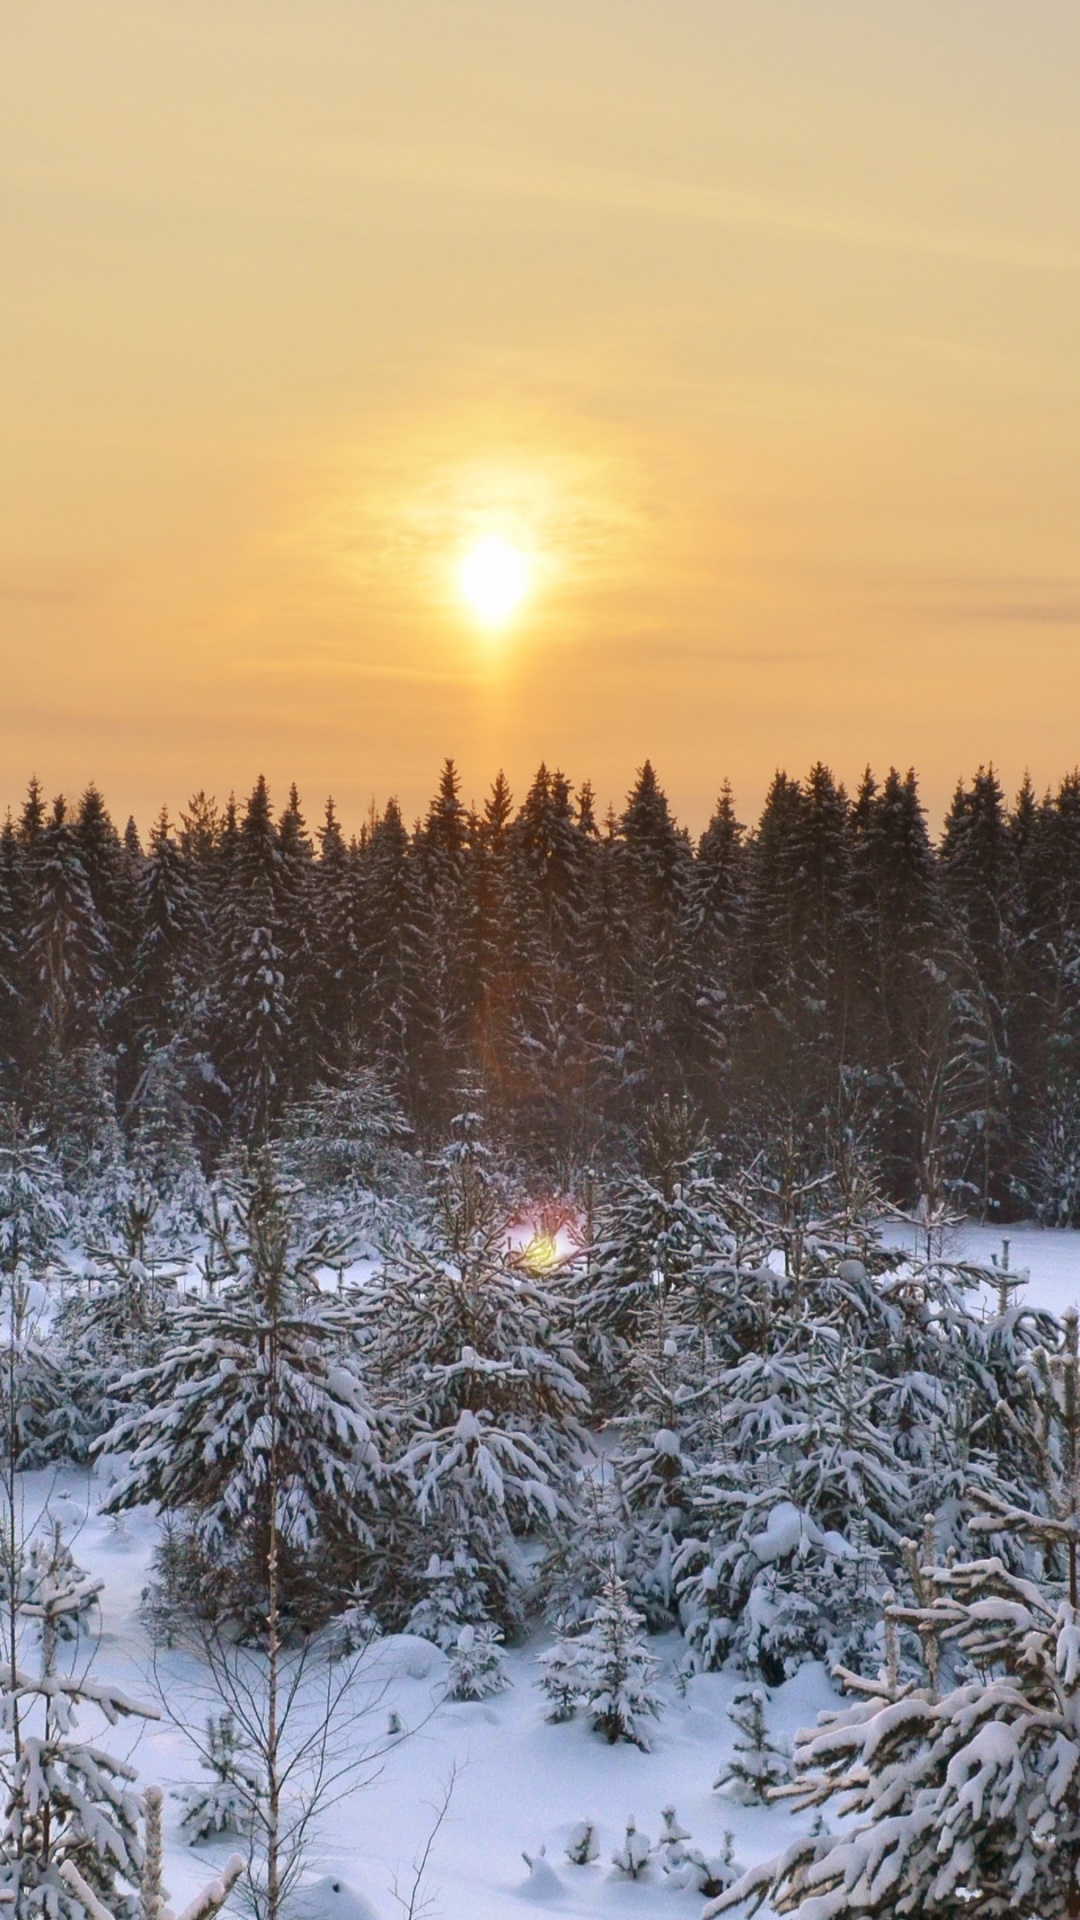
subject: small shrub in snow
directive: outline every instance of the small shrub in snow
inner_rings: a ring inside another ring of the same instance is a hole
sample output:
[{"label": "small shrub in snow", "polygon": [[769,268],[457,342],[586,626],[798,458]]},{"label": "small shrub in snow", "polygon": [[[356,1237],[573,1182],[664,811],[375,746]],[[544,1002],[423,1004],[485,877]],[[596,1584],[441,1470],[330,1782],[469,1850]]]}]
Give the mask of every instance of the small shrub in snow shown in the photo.
[{"label": "small shrub in snow", "polygon": [[528,1876],[524,1890],[532,1899],[546,1900],[559,1897],[563,1890],[562,1885],[546,1857],[546,1845],[542,1845],[535,1856],[523,1851],[522,1856],[528,1869]]},{"label": "small shrub in snow", "polygon": [[619,1874],[636,1881],[646,1872],[652,1852],[651,1842],[648,1836],[638,1831],[632,1814],[628,1820],[623,1843],[612,1856],[613,1864]]},{"label": "small shrub in snow", "polygon": [[790,1776],[790,1762],[786,1753],[769,1741],[765,1717],[766,1693],[761,1687],[743,1686],[736,1691],[729,1715],[737,1731],[731,1761],[715,1783],[715,1788],[727,1798],[741,1805],[759,1805],[767,1796],[768,1790],[786,1782]]},{"label": "small shrub in snow", "polygon": [[668,1805],[661,1810],[662,1829],[657,1844],[657,1849],[663,1870],[667,1873],[683,1859],[686,1844],[692,1836],[680,1825],[674,1805]]},{"label": "small shrub in snow", "polygon": [[657,1667],[644,1642],[642,1617],[630,1606],[622,1580],[613,1574],[605,1583],[588,1631],[573,1638],[561,1639],[543,1659],[545,1672],[540,1683],[553,1703],[552,1719],[568,1719],[579,1705],[588,1712],[592,1726],[612,1744],[623,1739],[646,1749],[648,1744],[641,1724],[645,1717],[658,1717],[662,1706],[653,1684]]},{"label": "small shrub in snow", "polygon": [[480,1576],[478,1563],[459,1540],[447,1556],[432,1553],[422,1578],[425,1590],[423,1597],[414,1607],[407,1623],[406,1631],[430,1640],[448,1654],[454,1652],[462,1626],[482,1624],[489,1619],[486,1584]]},{"label": "small shrub in snow", "polygon": [[259,1771],[243,1753],[234,1717],[227,1710],[218,1718],[208,1718],[202,1763],[212,1777],[208,1781],[179,1789],[176,1796],[184,1806],[181,1824],[192,1844],[199,1844],[222,1834],[244,1835],[250,1832],[261,1787]]},{"label": "small shrub in snow", "polygon": [[451,1699],[478,1700],[503,1690],[509,1683],[501,1648],[502,1634],[496,1624],[488,1622],[477,1626],[470,1624],[462,1626],[450,1655],[447,1695]]},{"label": "small shrub in snow", "polygon": [[662,1828],[656,1849],[666,1883],[674,1889],[693,1891],[714,1898],[726,1890],[740,1875],[732,1859],[733,1836],[728,1831],[724,1837],[724,1849],[719,1856],[707,1858],[693,1842],[690,1834],[679,1822],[674,1805],[661,1810]]},{"label": "small shrub in snow", "polygon": [[547,1719],[554,1724],[572,1719],[582,1696],[582,1682],[578,1656],[578,1641],[564,1637],[553,1648],[541,1656],[544,1671],[540,1683],[550,1703]]},{"label": "small shrub in snow", "polygon": [[[103,1582],[89,1578],[76,1563],[59,1522],[53,1522],[51,1528],[35,1537],[24,1551],[16,1554],[16,1606],[24,1618],[48,1621],[57,1642],[74,1641],[87,1626],[98,1605]],[[7,1564],[0,1564],[0,1599],[9,1615],[11,1606]]]},{"label": "small shrub in snow", "polygon": [[582,1866],[590,1864],[597,1859],[599,1852],[599,1844],[595,1822],[587,1820],[579,1823],[572,1829],[568,1837],[565,1849],[566,1858],[572,1864]]}]

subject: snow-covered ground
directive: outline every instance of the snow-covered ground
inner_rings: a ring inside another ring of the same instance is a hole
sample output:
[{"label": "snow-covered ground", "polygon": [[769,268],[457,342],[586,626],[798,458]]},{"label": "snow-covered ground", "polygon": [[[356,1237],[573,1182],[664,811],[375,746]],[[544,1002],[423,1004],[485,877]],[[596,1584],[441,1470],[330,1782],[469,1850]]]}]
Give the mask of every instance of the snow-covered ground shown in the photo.
[{"label": "snow-covered ground", "polygon": [[[1028,1304],[1045,1308],[1059,1315],[1072,1305],[1080,1308],[1080,1231],[1073,1229],[1045,1229],[1025,1223],[1004,1228],[967,1224],[949,1231],[946,1250],[949,1257],[961,1258],[986,1265],[1002,1263],[1003,1243],[1007,1243],[1008,1268],[1013,1272],[1027,1271],[1031,1279],[1018,1298]],[[888,1245],[907,1247],[914,1243],[912,1228],[890,1224],[883,1228],[883,1237]]]},{"label": "snow-covered ground", "polygon": [[[726,1710],[740,1681],[729,1674],[696,1676],[682,1684],[674,1670],[680,1644],[674,1635],[657,1643],[667,1704],[648,1754],[627,1746],[610,1748],[579,1723],[548,1725],[537,1681],[540,1639],[509,1653],[509,1691],[484,1703],[438,1705],[444,1657],[423,1641],[382,1643],[386,1691],[373,1712],[367,1739],[378,1744],[392,1709],[414,1734],[384,1756],[377,1779],[353,1791],[325,1815],[312,1856],[310,1881],[324,1883],[304,1910],[304,1920],[388,1920],[403,1913],[391,1888],[411,1885],[411,1864],[428,1833],[453,1769],[457,1775],[449,1811],[434,1847],[426,1882],[442,1920],[507,1920],[541,1904],[558,1913],[671,1920],[700,1913],[701,1895],[670,1890],[657,1870],[633,1884],[612,1871],[611,1858],[630,1816],[655,1840],[662,1807],[672,1804],[706,1856],[720,1852],[726,1828],[733,1832],[735,1858],[745,1866],[778,1851],[794,1833],[797,1817],[783,1808],[742,1808],[713,1793],[712,1784],[731,1751],[733,1729]],[[79,1564],[104,1579],[103,1632],[94,1672],[154,1705],[150,1650],[137,1610],[149,1568],[157,1524],[146,1513],[106,1522],[95,1512],[99,1490],[92,1479],[73,1472],[27,1477],[28,1518],[46,1491],[87,1516],[71,1541]],[[1015,1227],[1009,1230],[1009,1267],[1031,1271],[1026,1299],[1057,1312],[1080,1301],[1080,1233]],[[107,1745],[134,1758],[143,1784],[159,1783],[168,1790],[200,1778],[195,1751],[178,1727],[164,1720],[131,1733],[122,1727],[108,1734]],[[176,1904],[194,1894],[233,1846],[194,1851],[179,1832],[177,1802],[166,1800],[166,1880]],[[833,1697],[821,1668],[807,1668],[774,1695],[769,1724],[774,1735],[811,1723]],[[172,1713],[200,1728],[207,1710],[206,1697],[188,1657],[169,1653],[160,1662]],[[586,1818],[597,1821],[601,1846],[599,1862],[587,1868],[568,1865],[562,1852],[570,1828]],[[974,1226],[958,1231],[950,1251],[982,1262],[1002,1253],[1002,1232]],[[531,1882],[521,1853],[535,1854],[546,1846],[545,1868]]]},{"label": "snow-covered ground", "polygon": [[[630,1816],[655,1841],[662,1808],[671,1804],[706,1856],[721,1852],[726,1828],[735,1835],[735,1859],[746,1865],[777,1850],[793,1832],[792,1816],[782,1809],[743,1808],[712,1792],[712,1783],[731,1753],[733,1729],[726,1711],[739,1680],[733,1675],[701,1675],[681,1683],[674,1670],[681,1643],[674,1634],[653,1644],[664,1670],[666,1708],[647,1754],[627,1745],[609,1747],[582,1723],[549,1724],[538,1685],[540,1639],[509,1653],[510,1688],[486,1702],[439,1704],[445,1656],[428,1643],[407,1636],[381,1643],[375,1657],[380,1698],[357,1742],[382,1743],[391,1709],[414,1734],[385,1754],[376,1780],[356,1789],[324,1816],[312,1854],[310,1881],[339,1880],[342,1894],[323,1888],[305,1920],[369,1920],[401,1915],[391,1887],[412,1885],[411,1863],[427,1836],[453,1769],[457,1772],[449,1811],[434,1846],[426,1882],[442,1920],[508,1920],[540,1902],[558,1913],[675,1919],[700,1913],[702,1895],[668,1888],[657,1868],[637,1883],[615,1874],[610,1861]],[[46,1493],[71,1519],[79,1507],[87,1516],[70,1534],[78,1563],[106,1581],[94,1678],[121,1684],[130,1696],[154,1707],[163,1682],[171,1713],[201,1730],[209,1701],[190,1655],[159,1654],[156,1683],[138,1609],[157,1529],[146,1513],[106,1521],[95,1512],[100,1489],[91,1478],[71,1472],[26,1477],[27,1519]],[[134,1761],[142,1784],[160,1783],[166,1793],[166,1882],[177,1906],[196,1893],[237,1843],[193,1850],[179,1830],[180,1808],[169,1790],[202,1778],[193,1746],[168,1718],[153,1724],[125,1723],[106,1734],[106,1745]],[[806,1668],[774,1696],[771,1730],[789,1732],[812,1721],[832,1696],[821,1668]],[[571,1867],[562,1852],[570,1830],[584,1818],[596,1821],[602,1851],[595,1865]],[[546,1846],[545,1869],[532,1883],[522,1854],[537,1855]],[[96,1734],[89,1711],[79,1725]]]}]

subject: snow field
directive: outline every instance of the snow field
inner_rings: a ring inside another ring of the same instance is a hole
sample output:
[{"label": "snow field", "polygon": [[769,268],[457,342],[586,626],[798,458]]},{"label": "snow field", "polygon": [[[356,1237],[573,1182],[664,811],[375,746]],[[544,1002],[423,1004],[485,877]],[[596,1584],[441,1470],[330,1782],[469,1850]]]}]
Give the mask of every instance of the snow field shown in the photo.
[{"label": "snow field", "polygon": [[[638,1883],[616,1874],[610,1863],[629,1816],[655,1842],[662,1808],[671,1803],[703,1853],[719,1853],[726,1828],[735,1835],[735,1858],[746,1866],[786,1843],[795,1817],[783,1808],[741,1807],[711,1790],[732,1750],[733,1730],[726,1710],[742,1677],[732,1673],[676,1677],[682,1641],[672,1633],[650,1643],[660,1663],[665,1712],[651,1728],[652,1751],[606,1744],[580,1720],[554,1726],[546,1721],[537,1654],[551,1641],[545,1635],[507,1653],[510,1688],[484,1702],[440,1702],[446,1657],[429,1642],[402,1634],[376,1644],[369,1668],[384,1694],[371,1714],[370,1739],[381,1744],[391,1710],[412,1733],[377,1763],[377,1778],[351,1789],[323,1818],[311,1858],[301,1920],[324,1920],[312,1897],[343,1920],[389,1920],[400,1913],[391,1888],[411,1884],[411,1863],[425,1840],[453,1769],[456,1777],[449,1813],[434,1846],[427,1884],[443,1920],[505,1920],[538,1903],[568,1914],[697,1916],[703,1896],[667,1887],[656,1862]],[[157,1686],[164,1685],[172,1716],[200,1731],[210,1706],[205,1677],[191,1656],[167,1650],[154,1657],[138,1613],[158,1527],[146,1511],[107,1521],[95,1509],[103,1487],[96,1477],[68,1471],[24,1476],[26,1515],[31,1524],[46,1497],[68,1517],[76,1559],[105,1585],[93,1675],[119,1684],[141,1704],[158,1707]],[[196,1751],[181,1729],[164,1718],[109,1729],[103,1743],[138,1766],[141,1786],[160,1784],[164,1791],[165,1877],[174,1905],[193,1896],[237,1843],[227,1836],[218,1846],[190,1847],[180,1829],[181,1808],[171,1790],[201,1777]],[[770,1729],[790,1734],[834,1699],[823,1669],[810,1665],[774,1693]],[[597,1822],[601,1857],[589,1867],[570,1866],[562,1852],[571,1829],[585,1817]],[[544,1845],[547,1870],[531,1880],[522,1853],[536,1856]],[[340,1897],[318,1883],[340,1880]]]},{"label": "snow field", "polygon": [[[1043,1228],[1026,1222],[1005,1227],[968,1223],[949,1232],[946,1251],[950,1258],[963,1258],[989,1266],[995,1258],[1000,1264],[1004,1242],[1008,1241],[1008,1261],[1011,1272],[1028,1270],[1031,1280],[1019,1296],[1020,1303],[1044,1308],[1059,1316],[1072,1306],[1080,1309],[1080,1230]],[[914,1233],[908,1226],[885,1222],[881,1236],[887,1246],[911,1247]],[[987,1289],[987,1305],[991,1306],[991,1296]]]}]

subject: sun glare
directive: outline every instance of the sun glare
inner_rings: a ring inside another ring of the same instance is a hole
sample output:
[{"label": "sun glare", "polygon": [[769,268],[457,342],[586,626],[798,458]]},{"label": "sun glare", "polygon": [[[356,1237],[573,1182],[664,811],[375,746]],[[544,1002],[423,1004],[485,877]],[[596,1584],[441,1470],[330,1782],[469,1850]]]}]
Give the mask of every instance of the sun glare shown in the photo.
[{"label": "sun glare", "polygon": [[550,1271],[560,1264],[559,1251],[555,1237],[549,1232],[539,1231],[530,1240],[522,1251],[521,1260],[530,1272],[541,1274]]},{"label": "sun glare", "polygon": [[503,626],[521,603],[529,584],[527,562],[522,552],[501,537],[491,536],[482,540],[471,549],[462,562],[459,579],[464,598],[474,613],[485,626],[493,629]]}]

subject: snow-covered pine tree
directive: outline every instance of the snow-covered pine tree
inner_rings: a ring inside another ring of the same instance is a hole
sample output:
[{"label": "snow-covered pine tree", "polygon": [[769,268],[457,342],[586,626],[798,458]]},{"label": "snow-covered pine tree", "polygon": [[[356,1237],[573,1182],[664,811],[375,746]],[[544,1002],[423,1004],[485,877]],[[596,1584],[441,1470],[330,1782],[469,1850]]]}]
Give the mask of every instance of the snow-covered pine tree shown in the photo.
[{"label": "snow-covered pine tree", "polygon": [[71,1382],[64,1375],[46,1333],[51,1291],[61,1275],[61,1240],[70,1219],[70,1204],[59,1169],[37,1127],[25,1125],[14,1107],[0,1109],[0,1309],[5,1335],[0,1374],[0,1408],[2,1412],[6,1471],[11,1478],[17,1467],[38,1465],[63,1451],[67,1404],[71,1397]]},{"label": "snow-covered pine tree", "polygon": [[460,780],[452,759],[442,766],[438,789],[409,846],[410,911],[418,938],[409,983],[409,1066],[420,1119],[428,1128],[441,1129],[454,1109],[455,1091],[466,1063],[467,1034],[477,1001],[476,951],[474,942],[472,849],[476,825],[460,798]]},{"label": "snow-covered pine tree", "polygon": [[806,1658],[868,1658],[886,1582],[878,1550],[896,1546],[910,1518],[910,1488],[877,1413],[878,1388],[871,1373],[859,1379],[822,1327],[803,1350],[787,1341],[773,1355],[748,1354],[739,1365],[717,1375],[716,1453],[695,1473],[691,1519],[675,1561],[682,1624],[697,1658],[710,1667],[732,1656],[779,1683]]},{"label": "snow-covered pine tree", "polygon": [[151,832],[149,850],[140,870],[135,901],[136,943],[132,963],[132,989],[140,1056],[167,1039],[187,1018],[188,1010],[181,1004],[185,996],[197,995],[205,977],[208,932],[204,900],[190,855],[174,836],[167,811],[163,808]]},{"label": "snow-covered pine tree", "polygon": [[743,1805],[757,1805],[767,1797],[769,1790],[785,1782],[790,1776],[790,1756],[770,1740],[766,1720],[766,1693],[760,1686],[744,1686],[737,1690],[728,1712],[736,1731],[730,1761],[715,1783],[715,1788],[727,1798]]},{"label": "snow-covered pine tree", "polygon": [[483,1016],[487,1046],[499,1052],[510,1049],[521,1064],[511,1083],[500,1086],[500,1109],[531,1161],[561,1170],[573,1165],[586,1146],[590,1101],[597,1067],[590,1010],[583,998],[583,935],[594,852],[593,836],[574,807],[569,780],[541,765],[515,819],[509,821],[509,795],[504,783],[493,791],[481,832],[478,901],[485,999]]},{"label": "snow-covered pine tree", "polygon": [[18,1920],[86,1920],[86,1905],[68,1879],[72,1869],[117,1920],[137,1920],[143,1851],[139,1828],[141,1807],[132,1766],[76,1729],[81,1715],[93,1710],[110,1726],[127,1717],[157,1717],[108,1683],[95,1681],[83,1662],[61,1661],[61,1643],[75,1647],[69,1623],[85,1612],[88,1588],[100,1588],[80,1574],[57,1527],[51,1535],[55,1550],[49,1563],[40,1565],[31,1597],[4,1596],[6,1654],[0,1662],[0,1704],[8,1749],[6,1760],[7,1797],[0,1834],[0,1897],[5,1893]]},{"label": "snow-covered pine tree", "polygon": [[[612,1463],[617,1485],[611,1505],[623,1509],[612,1513],[612,1529],[618,1522],[617,1561],[631,1596],[654,1630],[671,1624],[675,1615],[675,1556],[689,1517],[691,1461],[686,1452],[697,1437],[701,1404],[689,1391],[656,1398],[662,1423],[651,1427],[646,1417],[648,1385],[638,1389],[638,1408],[626,1424],[626,1443]],[[581,1568],[591,1590],[596,1590],[598,1571]]]},{"label": "snow-covered pine tree", "polygon": [[598,1858],[599,1850],[596,1823],[591,1820],[585,1820],[576,1824],[571,1830],[564,1849],[567,1860],[572,1864],[582,1866],[590,1865]]},{"label": "snow-covered pine tree", "polygon": [[377,1071],[346,1054],[342,1067],[332,1082],[319,1082],[304,1101],[291,1105],[284,1114],[279,1159],[292,1178],[302,1181],[314,1219],[354,1238],[359,1231],[373,1244],[381,1219],[396,1201],[400,1207],[413,1184],[411,1161],[406,1149],[412,1133],[391,1088]]},{"label": "snow-covered pine tree", "polygon": [[26,850],[20,840],[9,810],[0,832],[0,1082],[8,1089],[18,1084],[24,1064],[24,1051],[27,1039],[24,971],[26,888]]},{"label": "snow-covered pine tree", "polygon": [[108,935],[88,882],[76,827],[61,797],[28,844],[29,913],[26,934],[27,983],[40,1040],[58,1059],[99,1036],[103,997],[111,960]]},{"label": "snow-covered pine tree", "polygon": [[64,1450],[70,1458],[82,1459],[119,1416],[124,1402],[116,1391],[120,1380],[135,1370],[155,1364],[167,1344],[178,1299],[177,1284],[187,1265],[187,1251],[178,1246],[167,1225],[159,1232],[157,1197],[142,1183],[129,1190],[114,1212],[112,1230],[86,1245],[83,1283],[68,1287],[57,1318],[56,1351],[67,1377],[79,1380],[69,1410],[57,1410],[63,1425]]},{"label": "snow-covered pine tree", "polygon": [[185,1808],[180,1822],[192,1845],[200,1844],[226,1833],[249,1837],[254,1823],[256,1804],[265,1787],[257,1765],[245,1751],[234,1716],[228,1709],[208,1719],[200,1757],[209,1779],[177,1790],[177,1797]]},{"label": "snow-covered pine tree", "polygon": [[446,1558],[433,1553],[422,1577],[423,1595],[414,1607],[408,1619],[407,1630],[431,1641],[447,1652],[454,1646],[463,1625],[484,1623],[490,1615],[486,1585],[480,1576],[479,1566],[462,1542],[457,1542]]},{"label": "snow-covered pine tree", "polygon": [[679,1822],[675,1806],[671,1804],[661,1809],[661,1830],[656,1846],[656,1851],[660,1858],[663,1872],[669,1876],[681,1866],[685,1857],[685,1846],[691,1839],[690,1833]]},{"label": "snow-covered pine tree", "polygon": [[[588,1281],[581,1314],[588,1333],[600,1405],[627,1397],[637,1355],[645,1351],[655,1362],[663,1359],[666,1341],[688,1326],[707,1333],[709,1319],[717,1304],[711,1284],[732,1250],[732,1239],[722,1215],[719,1190],[704,1153],[700,1127],[686,1105],[662,1102],[650,1116],[642,1141],[643,1171],[627,1176],[597,1211],[594,1242],[588,1251]],[[708,1370],[711,1354],[706,1336],[697,1355],[702,1373]]]},{"label": "snow-covered pine tree", "polygon": [[572,1719],[581,1703],[583,1682],[579,1666],[578,1652],[579,1640],[571,1635],[560,1634],[552,1647],[540,1656],[543,1671],[539,1683],[549,1703],[548,1720],[556,1724]]},{"label": "snow-covered pine tree", "polygon": [[58,1641],[72,1641],[87,1630],[97,1611],[103,1582],[91,1579],[76,1563],[70,1545],[64,1537],[62,1524],[56,1520],[25,1543],[17,1537],[13,1552],[7,1539],[0,1553],[0,1605],[11,1621],[12,1603],[9,1585],[9,1567],[14,1569],[15,1612],[25,1618],[38,1619],[54,1593],[62,1590],[69,1604],[55,1612],[54,1629]]},{"label": "snow-covered pine tree", "polygon": [[604,1583],[588,1629],[574,1636],[562,1636],[542,1659],[544,1671],[540,1684],[553,1702],[553,1719],[567,1719],[579,1707],[588,1714],[591,1726],[611,1744],[624,1740],[647,1750],[646,1719],[660,1717],[663,1702],[655,1686],[657,1663],[646,1647],[643,1619],[629,1604],[624,1583],[613,1573]]},{"label": "snow-covered pine tree", "polygon": [[1080,1914],[1080,1623],[1071,1604],[1010,1573],[998,1558],[920,1569],[929,1594],[927,1605],[897,1609],[898,1616],[957,1668],[955,1682],[939,1693],[935,1685],[842,1677],[858,1699],[821,1717],[818,1728],[797,1736],[794,1755],[796,1778],[787,1791],[801,1807],[836,1804],[845,1821],[840,1834],[822,1832],[799,1838],[778,1858],[752,1870],[705,1910],[704,1920],[743,1907],[754,1914],[769,1900],[774,1912],[831,1920],[856,1912],[882,1920],[949,1920],[961,1912],[989,1920],[1015,1915],[1031,1920],[1066,1920]]},{"label": "snow-covered pine tree", "polygon": [[559,1275],[540,1278],[509,1250],[509,1216],[478,1137],[477,1116],[466,1112],[455,1122],[455,1138],[436,1164],[428,1215],[409,1236],[393,1241],[382,1273],[358,1298],[368,1329],[365,1357],[390,1408],[404,1408],[394,1479],[420,1525],[412,1544],[418,1561],[395,1569],[395,1590],[383,1597],[390,1610],[416,1595],[432,1550],[444,1559],[461,1550],[476,1563],[493,1618],[510,1630],[517,1625],[526,1570],[521,1543],[525,1537],[548,1538],[571,1523],[588,1401],[574,1344],[570,1300]]},{"label": "snow-covered pine tree", "polygon": [[487,1591],[475,1560],[460,1543],[447,1560],[433,1554],[423,1579],[427,1590],[414,1608],[408,1622],[408,1630],[434,1641],[449,1657],[447,1696],[458,1699],[477,1699],[501,1690],[509,1683],[501,1649],[502,1633],[488,1617]]},{"label": "snow-covered pine tree", "polygon": [[680,1823],[674,1805],[669,1805],[661,1810],[662,1826],[656,1849],[666,1883],[675,1890],[687,1890],[704,1894],[712,1898],[727,1889],[740,1875],[733,1862],[733,1834],[725,1832],[723,1853],[708,1859],[694,1843],[690,1834]]},{"label": "snow-covered pine tree", "polygon": [[623,1841],[612,1856],[612,1862],[620,1876],[637,1881],[647,1872],[653,1849],[649,1836],[638,1830],[632,1814],[628,1819]]},{"label": "snow-covered pine tree", "polygon": [[1062,1337],[1056,1353],[1039,1347],[1031,1358],[1038,1407],[1036,1473],[1032,1476],[1046,1510],[1044,1514],[1005,1512],[1001,1500],[984,1494],[980,1502],[984,1513],[972,1523],[975,1530],[1017,1530],[1038,1543],[1042,1550],[1045,1571],[1055,1570],[1053,1561],[1063,1553],[1069,1603],[1080,1608],[1080,1314],[1071,1306],[1062,1317]]},{"label": "snow-covered pine tree", "polygon": [[505,1689],[509,1682],[502,1650],[503,1632],[494,1622],[484,1622],[477,1625],[469,1624],[462,1626],[451,1649],[447,1682],[447,1697],[456,1700],[480,1700]]},{"label": "snow-covered pine tree", "polygon": [[129,1455],[102,1508],[112,1514],[151,1502],[191,1523],[188,1563],[192,1594],[256,1622],[264,1616],[268,1529],[275,1535],[282,1605],[325,1618],[362,1579],[374,1545],[372,1526],[382,1472],[375,1430],[354,1357],[355,1314],[346,1303],[321,1291],[318,1273],[342,1257],[327,1235],[297,1237],[294,1197],[263,1160],[251,1182],[234,1193],[238,1234],[224,1256],[227,1271],[211,1297],[185,1299],[176,1311],[172,1343],[158,1363],[127,1377],[131,1409],[98,1444],[97,1451]]},{"label": "snow-covered pine tree", "polygon": [[132,1079],[129,1107],[132,1156],[141,1176],[151,1181],[160,1196],[191,1181],[197,1170],[195,1137],[208,1093],[222,1091],[207,1050],[211,1009],[208,904],[207,892],[191,850],[176,840],[164,809],[151,832],[149,851],[139,870],[134,905],[134,947],[129,976]]},{"label": "snow-covered pine tree", "polygon": [[288,1054],[295,1007],[295,981],[288,977],[284,944],[291,897],[291,872],[277,838],[266,781],[260,776],[238,828],[217,910],[220,949],[218,1054],[232,1095],[231,1118],[240,1139],[263,1145],[288,1092]]}]

